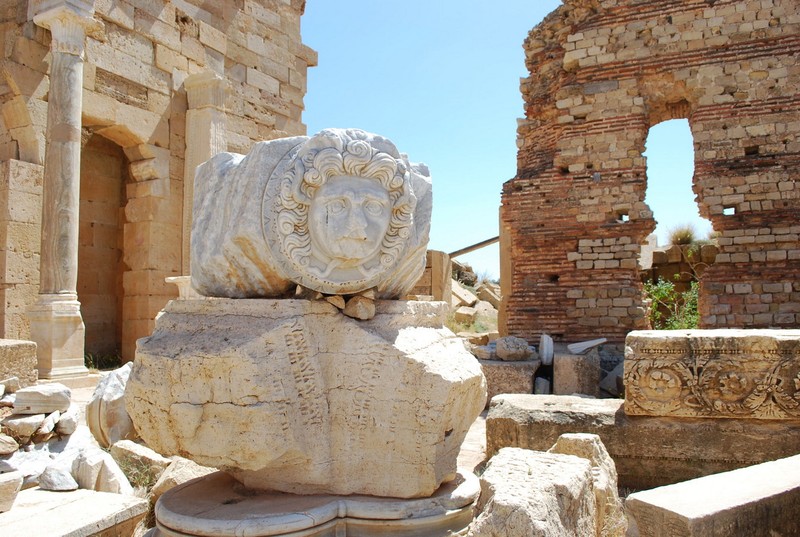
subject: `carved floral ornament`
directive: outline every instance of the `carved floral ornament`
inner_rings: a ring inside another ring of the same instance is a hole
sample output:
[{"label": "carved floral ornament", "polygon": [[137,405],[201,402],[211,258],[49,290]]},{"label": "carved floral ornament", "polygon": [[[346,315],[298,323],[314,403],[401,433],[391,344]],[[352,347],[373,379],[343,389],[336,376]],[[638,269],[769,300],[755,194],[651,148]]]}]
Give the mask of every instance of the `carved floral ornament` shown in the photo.
[{"label": "carved floral ornament", "polygon": [[768,353],[760,352],[747,353],[718,350],[694,353],[690,350],[684,353],[666,352],[660,357],[654,352],[641,359],[626,356],[625,380],[626,392],[625,412],[632,415],[729,418],[800,419],[800,357],[793,351]]}]

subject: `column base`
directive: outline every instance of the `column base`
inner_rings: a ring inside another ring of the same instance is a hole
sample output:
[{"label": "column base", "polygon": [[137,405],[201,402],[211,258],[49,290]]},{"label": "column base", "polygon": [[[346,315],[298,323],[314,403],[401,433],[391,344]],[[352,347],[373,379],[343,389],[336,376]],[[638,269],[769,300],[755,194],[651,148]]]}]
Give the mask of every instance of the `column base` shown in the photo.
[{"label": "column base", "polygon": [[40,379],[57,379],[63,377],[75,377],[88,375],[88,370],[84,364],[85,327],[80,312],[80,305],[76,295],[58,294],[41,294],[35,304],[28,308],[31,338],[37,345],[38,375]]},{"label": "column base", "polygon": [[473,519],[474,506],[480,492],[480,483],[475,475],[459,473],[454,481],[444,484],[429,498],[403,499],[366,496],[302,495],[274,492],[253,492],[246,489],[231,476],[223,472],[216,472],[175,487],[161,496],[156,506],[156,529],[148,537],[191,537],[205,535],[233,537],[238,535],[300,537],[334,537],[383,535],[430,537],[462,535]]}]

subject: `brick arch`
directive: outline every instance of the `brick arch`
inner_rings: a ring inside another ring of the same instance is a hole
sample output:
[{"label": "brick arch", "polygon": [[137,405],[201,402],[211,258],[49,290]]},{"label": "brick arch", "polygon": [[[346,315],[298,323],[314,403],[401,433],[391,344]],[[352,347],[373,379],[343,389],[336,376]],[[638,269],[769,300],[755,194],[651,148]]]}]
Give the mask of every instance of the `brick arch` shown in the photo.
[{"label": "brick arch", "polygon": [[720,234],[720,255],[701,283],[703,327],[800,326],[800,285],[787,275],[800,273],[800,191],[796,172],[800,151],[800,77],[797,66],[800,38],[792,22],[800,13],[797,2],[624,0],[595,2],[570,0],[531,31],[524,45],[530,77],[521,82],[526,114],[518,129],[518,175],[504,185],[501,210],[501,277],[505,299],[500,318],[504,331],[535,340],[542,331],[568,342],[602,336],[621,343],[629,330],[646,327],[638,277],[639,246],[656,225],[645,203],[646,171],[642,153],[649,127],[665,119],[686,116],[692,129],[695,147],[694,188],[701,212]]}]

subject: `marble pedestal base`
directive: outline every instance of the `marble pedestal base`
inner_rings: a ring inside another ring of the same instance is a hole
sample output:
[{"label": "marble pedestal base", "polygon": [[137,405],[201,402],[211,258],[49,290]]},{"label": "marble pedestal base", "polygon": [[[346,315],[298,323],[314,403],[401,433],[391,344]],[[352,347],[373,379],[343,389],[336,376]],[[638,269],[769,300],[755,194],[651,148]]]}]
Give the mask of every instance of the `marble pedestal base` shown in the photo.
[{"label": "marble pedestal base", "polygon": [[275,492],[256,492],[246,489],[232,477],[222,472],[216,472],[175,487],[160,498],[156,506],[157,530],[150,536],[167,537],[209,536],[222,537],[246,535],[254,537],[268,536],[301,537],[362,537],[384,535],[411,537],[433,537],[457,535],[468,527],[473,518],[474,506],[480,492],[479,480],[473,475],[458,474],[455,480],[442,485],[431,497],[411,500],[354,495],[350,496],[316,495],[306,496]]},{"label": "marble pedestal base", "polygon": [[38,375],[40,379],[57,379],[63,377],[87,376],[88,371],[84,364],[85,327],[80,312],[80,304],[75,295],[41,294],[35,304],[28,308],[31,338],[37,345]]}]

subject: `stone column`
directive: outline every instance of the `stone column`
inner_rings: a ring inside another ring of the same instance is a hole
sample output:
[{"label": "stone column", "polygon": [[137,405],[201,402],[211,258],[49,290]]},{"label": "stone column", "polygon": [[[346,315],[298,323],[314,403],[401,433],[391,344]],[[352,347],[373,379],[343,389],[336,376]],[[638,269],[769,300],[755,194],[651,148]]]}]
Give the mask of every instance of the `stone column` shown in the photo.
[{"label": "stone column", "polygon": [[184,182],[182,265],[182,273],[188,276],[190,263],[190,245],[195,171],[198,166],[216,154],[227,150],[226,136],[225,89],[225,81],[214,72],[207,71],[189,76],[184,82],[188,101],[188,108],[186,116],[186,141]]},{"label": "stone column", "polygon": [[84,328],[77,296],[81,126],[84,41],[87,31],[95,28],[98,23],[92,19],[93,4],[84,0],[30,2],[29,12],[36,24],[50,30],[52,35],[49,96],[43,188],[39,299],[29,310],[31,337],[37,344],[39,378],[55,378],[85,374],[84,359]]}]

